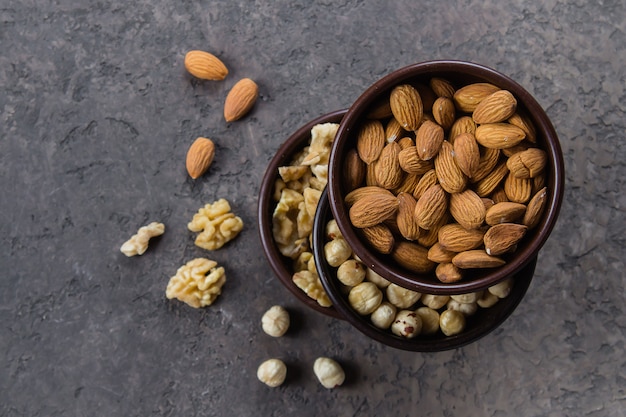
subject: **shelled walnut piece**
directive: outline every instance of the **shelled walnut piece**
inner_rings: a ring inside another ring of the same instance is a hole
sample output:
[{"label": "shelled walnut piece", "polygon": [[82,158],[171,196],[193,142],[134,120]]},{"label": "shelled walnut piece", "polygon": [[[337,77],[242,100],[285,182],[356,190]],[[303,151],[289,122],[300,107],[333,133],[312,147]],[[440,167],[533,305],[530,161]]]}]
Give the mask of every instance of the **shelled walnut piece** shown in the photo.
[{"label": "shelled walnut piece", "polygon": [[324,308],[332,305],[322,285],[315,267],[310,240],[313,227],[313,220],[322,191],[327,184],[328,164],[331,146],[339,126],[335,123],[323,123],[314,126],[311,130],[311,139],[308,145],[303,147],[287,165],[279,167],[278,172],[279,177],[274,183],[274,198],[276,205],[272,217],[272,234],[278,248],[282,255],[293,260],[293,283]]},{"label": "shelled walnut piece", "polygon": [[[501,299],[509,295],[513,285],[513,279],[508,279],[480,292],[448,296],[440,295],[422,294],[389,282],[376,274],[359,260],[354,253],[350,252],[347,260],[335,268],[337,280],[347,298],[348,303],[357,314],[369,318],[373,325],[382,330],[387,330],[399,337],[410,339],[421,335],[431,335],[440,332],[449,337],[462,332],[467,324],[465,318],[476,313],[479,307],[484,309],[492,307]],[[359,270],[358,278],[354,280],[340,279],[340,272],[345,265],[351,270]],[[344,240],[341,235],[327,234],[327,243]],[[327,223],[326,230],[332,230],[337,226],[334,219]]]},{"label": "shelled walnut piece", "polygon": [[221,293],[221,290],[226,280],[225,271],[223,267],[218,267],[215,261],[204,258],[197,258],[188,262],[177,270],[176,275],[171,278],[167,286],[166,295],[168,299],[177,299],[185,303],[194,308],[199,308],[211,305]]},{"label": "shelled walnut piece", "polygon": [[152,237],[160,236],[165,232],[165,227],[163,223],[153,222],[144,227],[139,228],[138,232],[121,246],[120,251],[129,257],[137,255],[142,255],[147,250],[149,241]]},{"label": "shelled walnut piece", "polygon": [[220,248],[228,242],[236,237],[243,228],[243,222],[241,218],[232,213],[230,205],[227,200],[222,198],[213,203],[207,204],[203,207],[194,215],[192,220],[188,225],[188,229],[193,232],[200,232],[195,239],[195,244],[200,247],[209,250],[215,250]]},{"label": "shelled walnut piece", "polygon": [[[547,189],[545,185],[547,154],[539,146],[535,129],[512,93],[487,83],[470,84],[456,90],[451,82],[441,78],[434,78],[419,86],[406,84],[395,86],[388,95],[391,114],[370,116],[354,128],[356,145],[347,155],[358,154],[367,174],[364,179],[358,180],[359,170],[346,170],[344,185],[347,189],[344,197],[350,221],[373,250],[385,254],[390,253],[405,269],[422,274],[433,272],[442,283],[462,280],[466,269],[497,267],[505,263],[529,231],[538,225],[545,209]],[[435,244],[454,255],[444,262],[439,259],[430,259],[430,265],[418,256],[406,260],[399,251],[409,248],[416,254],[419,248],[428,249]],[[403,133],[387,140],[382,126],[403,126]],[[463,247],[468,234],[479,235],[472,247]],[[444,240],[440,233],[448,223],[458,224],[458,229],[449,229]],[[383,227],[388,233],[371,234],[369,230]],[[422,95],[436,99],[422,101]]]}]

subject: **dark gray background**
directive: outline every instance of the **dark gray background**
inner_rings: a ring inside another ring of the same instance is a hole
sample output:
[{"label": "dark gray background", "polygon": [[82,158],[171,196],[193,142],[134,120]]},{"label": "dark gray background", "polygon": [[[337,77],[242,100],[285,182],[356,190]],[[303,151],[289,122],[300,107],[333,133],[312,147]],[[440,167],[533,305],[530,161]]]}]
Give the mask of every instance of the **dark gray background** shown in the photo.
[{"label": "dark gray background", "polygon": [[[468,416],[622,416],[626,407],[624,220],[626,37],[626,12],[622,1],[372,1],[347,0],[193,1],[1,0],[0,13],[0,416],[317,416],[321,415]],[[394,69],[419,61],[444,58],[469,60],[495,68],[523,84],[545,108],[561,138],[566,165],[566,192],[559,223],[540,255],[536,276],[523,303],[498,330],[468,347],[433,355],[398,351],[369,340],[348,325],[305,308],[274,277],[262,253],[256,226],[257,191],[268,161],[290,133],[315,116],[349,106],[368,85]],[[180,264],[208,253],[196,247],[186,225],[197,208],[224,196],[246,223],[243,233],[225,249],[208,255],[226,267],[229,279],[216,305],[197,311],[164,298],[165,286]],[[221,107],[227,91],[241,77],[251,77],[259,83],[260,97],[252,113],[240,122],[225,124]],[[183,56],[189,49],[203,49],[217,54],[231,70],[223,82],[198,82],[184,72]],[[218,153],[209,174],[194,182],[187,177],[183,160],[189,145],[198,135],[214,138]],[[166,223],[166,234],[141,257],[127,259],[118,248],[139,227],[154,219]],[[311,365],[319,355],[332,356],[344,364],[348,377],[344,387],[329,392],[316,382]],[[262,333],[259,323],[265,309],[279,302],[291,310],[294,324],[288,336],[275,340]],[[289,367],[288,381],[273,391],[256,381],[257,364],[270,357],[284,358]]]}]

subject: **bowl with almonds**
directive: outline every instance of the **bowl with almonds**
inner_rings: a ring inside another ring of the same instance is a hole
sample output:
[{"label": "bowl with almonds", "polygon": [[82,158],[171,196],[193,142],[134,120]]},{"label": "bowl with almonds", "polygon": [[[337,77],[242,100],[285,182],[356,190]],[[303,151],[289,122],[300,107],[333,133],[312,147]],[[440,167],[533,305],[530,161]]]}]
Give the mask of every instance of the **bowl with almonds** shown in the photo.
[{"label": "bowl with almonds", "polygon": [[351,249],[338,229],[330,209],[327,191],[323,191],[314,220],[313,247],[317,269],[322,283],[336,310],[356,329],[372,339],[389,346],[407,351],[436,352],[457,348],[474,342],[496,329],[512,314],[524,297],[534,276],[537,258],[532,259],[525,266],[505,280],[479,291],[455,294],[443,294],[421,293],[391,282],[378,274],[366,265]]},{"label": "bowl with almonds", "polygon": [[327,167],[331,145],[340,122],[346,110],[338,110],[315,118],[299,128],[280,146],[268,165],[260,186],[258,205],[258,217],[259,233],[264,253],[273,271],[281,283],[300,301],[312,309],[335,318],[344,318],[333,306],[321,283],[316,269],[311,239],[314,218],[320,196],[327,183]]},{"label": "bowl with almonds", "polygon": [[517,82],[491,68],[463,61],[430,61],[401,68],[378,80],[359,97],[344,116],[332,147],[328,169],[328,193],[330,209],[341,233],[362,262],[389,281],[415,291],[445,295],[481,291],[509,278],[534,261],[555,225],[562,201],[564,185],[563,157],[556,131],[539,103]]}]

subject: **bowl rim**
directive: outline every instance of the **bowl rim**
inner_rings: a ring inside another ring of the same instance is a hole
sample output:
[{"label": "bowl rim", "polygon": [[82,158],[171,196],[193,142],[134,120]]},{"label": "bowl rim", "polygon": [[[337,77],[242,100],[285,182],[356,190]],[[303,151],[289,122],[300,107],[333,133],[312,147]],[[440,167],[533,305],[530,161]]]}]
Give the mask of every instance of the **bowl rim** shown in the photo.
[{"label": "bowl rim", "polygon": [[[330,208],[345,238],[358,256],[377,273],[398,285],[418,291],[436,294],[457,294],[477,291],[498,283],[523,268],[534,259],[547,240],[556,223],[564,194],[564,162],[562,152],[556,131],[543,108],[526,89],[509,77],[493,69],[473,62],[453,60],[436,60],[415,63],[396,70],[381,78],[364,91],[348,110],[341,123],[331,150],[329,165],[328,184]],[[349,141],[356,124],[370,105],[396,85],[420,77],[426,78],[460,73],[472,82],[489,82],[512,92],[525,109],[533,122],[548,156],[548,169],[551,173],[545,181],[548,188],[547,204],[541,222],[536,226],[533,238],[524,243],[513,258],[502,267],[496,268],[473,280],[464,280],[454,283],[442,283],[429,276],[411,273],[398,267],[390,267],[380,261],[381,256],[362,243],[350,224],[342,194],[340,148]]]},{"label": "bowl rim", "polygon": [[[508,297],[499,301],[494,307],[480,309],[479,315],[467,319],[472,321],[472,327],[456,335],[444,337],[424,336],[418,336],[412,339],[406,339],[395,335],[388,330],[379,329],[350,307],[346,297],[341,295],[341,289],[337,279],[330,278],[332,268],[327,262],[323,261],[324,233],[324,226],[333,214],[330,209],[327,189],[325,189],[320,199],[314,222],[313,237],[313,248],[315,256],[316,264],[321,281],[334,306],[352,326],[365,335],[385,345],[402,350],[421,352],[439,352],[462,347],[482,338],[493,331],[509,318],[525,296],[533,278],[537,262],[537,255],[528,262],[513,276],[515,280],[513,288]],[[480,322],[475,321],[481,317],[486,318]]]},{"label": "bowl rim", "polygon": [[311,130],[317,124],[330,122],[339,123],[348,109],[341,109],[318,116],[300,127],[287,138],[279,147],[269,162],[261,182],[257,206],[258,230],[263,250],[272,270],[282,284],[301,302],[310,308],[333,318],[344,319],[342,315],[332,306],[328,307],[321,306],[306,294],[291,281],[292,274],[285,264],[286,259],[278,249],[272,235],[272,221],[271,216],[273,211],[270,207],[272,203],[272,198],[274,182],[278,177],[278,167],[284,165],[293,154],[300,149],[301,144],[308,135],[309,139]]}]

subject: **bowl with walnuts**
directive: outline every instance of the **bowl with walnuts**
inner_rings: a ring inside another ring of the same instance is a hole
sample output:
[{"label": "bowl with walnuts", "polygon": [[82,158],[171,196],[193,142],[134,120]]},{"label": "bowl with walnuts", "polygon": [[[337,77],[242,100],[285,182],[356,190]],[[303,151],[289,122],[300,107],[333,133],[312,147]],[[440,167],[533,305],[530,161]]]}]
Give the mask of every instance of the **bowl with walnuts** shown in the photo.
[{"label": "bowl with walnuts", "polygon": [[495,70],[473,63],[458,61],[431,61],[410,65],[395,71],[377,81],[356,100],[343,117],[332,146],[328,167],[328,201],[337,228],[360,261],[370,269],[392,283],[417,292],[438,295],[455,295],[483,291],[518,274],[534,262],[556,223],[564,191],[563,157],[556,131],[539,103],[518,83]]},{"label": "bowl with walnuts", "polygon": [[274,273],[281,283],[303,304],[314,310],[335,318],[344,318],[334,307],[323,287],[316,269],[311,236],[315,214],[320,197],[327,184],[327,171],[330,149],[341,120],[347,110],[338,110],[317,117],[306,123],[290,135],[279,147],[268,165],[260,186],[258,206],[258,227],[264,253]]}]

